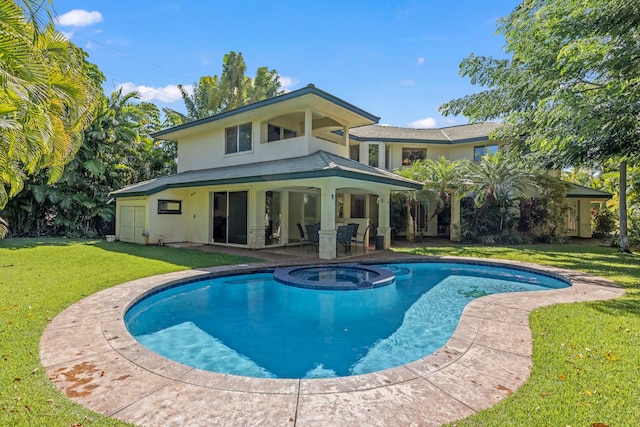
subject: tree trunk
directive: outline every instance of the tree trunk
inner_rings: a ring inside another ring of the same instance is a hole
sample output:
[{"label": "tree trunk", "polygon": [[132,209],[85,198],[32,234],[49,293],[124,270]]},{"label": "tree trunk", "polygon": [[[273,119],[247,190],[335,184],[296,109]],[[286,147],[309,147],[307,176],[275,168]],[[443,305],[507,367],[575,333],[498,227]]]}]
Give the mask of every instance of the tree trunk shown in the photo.
[{"label": "tree trunk", "polygon": [[627,172],[627,162],[623,161],[620,165],[619,170],[620,174],[619,203],[619,222],[620,246],[618,251],[624,253],[631,253],[629,246],[627,223],[627,205],[626,200],[627,196],[626,192],[627,186],[627,180],[626,176]]}]

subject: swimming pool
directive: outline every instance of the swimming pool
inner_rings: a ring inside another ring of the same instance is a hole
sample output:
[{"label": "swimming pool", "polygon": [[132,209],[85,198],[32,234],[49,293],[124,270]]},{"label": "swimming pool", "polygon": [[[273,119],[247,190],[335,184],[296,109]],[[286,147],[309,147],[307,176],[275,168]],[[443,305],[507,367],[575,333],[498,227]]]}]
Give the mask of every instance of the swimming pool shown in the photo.
[{"label": "swimming pool", "polygon": [[555,278],[514,269],[455,263],[438,263],[431,262],[376,265],[396,275],[395,282],[387,286],[349,291],[317,290],[288,286],[275,280],[271,272],[215,278],[172,287],[138,300],[126,313],[125,322],[130,333],[143,345],[164,356],[188,365],[215,372],[265,378],[313,378],[358,375],[405,364],[430,354],[445,344],[455,329],[463,309],[471,300],[488,294],[563,288],[569,286],[566,282]]}]

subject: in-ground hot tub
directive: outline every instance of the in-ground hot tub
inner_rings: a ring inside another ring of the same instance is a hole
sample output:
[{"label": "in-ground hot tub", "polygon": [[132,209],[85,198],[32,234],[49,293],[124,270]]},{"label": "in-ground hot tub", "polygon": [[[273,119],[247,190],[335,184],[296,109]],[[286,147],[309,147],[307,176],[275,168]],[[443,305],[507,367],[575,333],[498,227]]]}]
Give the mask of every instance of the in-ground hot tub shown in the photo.
[{"label": "in-ground hot tub", "polygon": [[392,284],[395,280],[395,275],[387,269],[366,265],[344,264],[342,265],[333,265],[298,267],[280,268],[276,269],[273,274],[274,279],[283,284],[307,289],[324,290],[342,290],[347,291],[376,288],[386,286]]}]

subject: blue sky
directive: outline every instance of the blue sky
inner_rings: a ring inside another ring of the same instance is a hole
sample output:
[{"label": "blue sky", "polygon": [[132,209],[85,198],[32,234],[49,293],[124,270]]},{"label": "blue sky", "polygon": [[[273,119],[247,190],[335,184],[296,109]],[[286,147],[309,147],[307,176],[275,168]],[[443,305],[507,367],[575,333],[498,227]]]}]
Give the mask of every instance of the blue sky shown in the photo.
[{"label": "blue sky", "polygon": [[230,51],[242,52],[250,77],[260,65],[277,70],[285,89],[294,90],[310,83],[381,118],[380,124],[408,127],[442,127],[467,123],[464,117],[442,117],[437,110],[442,103],[480,90],[458,74],[460,60],[471,53],[501,57],[504,38],[495,34],[497,19],[510,13],[521,2],[514,0],[476,1],[472,0],[374,1],[346,0],[305,2],[285,0],[264,2],[253,1],[83,0],[54,0],[54,8],[59,20],[57,28],[90,54],[90,61],[98,65],[106,77],[105,90],[108,94],[121,85],[127,90],[138,90],[145,100],[182,111],[184,106],[176,88],[176,84],[191,85],[204,75],[221,74],[222,56]]}]

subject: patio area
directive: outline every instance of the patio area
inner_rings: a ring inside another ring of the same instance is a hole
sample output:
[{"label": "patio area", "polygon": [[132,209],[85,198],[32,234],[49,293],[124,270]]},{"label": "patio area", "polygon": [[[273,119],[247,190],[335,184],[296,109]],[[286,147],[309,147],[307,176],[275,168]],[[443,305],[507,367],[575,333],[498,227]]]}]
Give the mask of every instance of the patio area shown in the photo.
[{"label": "patio area", "polygon": [[[299,265],[319,262],[313,251],[301,251],[299,247],[255,251],[203,245],[200,250],[231,252],[266,259],[263,263],[191,270],[140,279],[101,291],[78,302],[53,319],[42,336],[40,348],[41,360],[52,382],[73,400],[91,409],[125,421],[141,425],[175,426],[192,425],[288,425],[295,426],[356,425],[410,425],[435,426],[462,418],[489,407],[515,392],[528,378],[531,367],[532,340],[527,316],[535,308],[552,304],[610,299],[621,296],[625,291],[608,280],[579,272],[519,262],[441,257],[444,261],[486,262],[491,265],[518,267],[569,278],[574,286],[564,289],[544,291],[534,295],[523,293],[490,295],[474,300],[466,308],[454,334],[445,346],[430,356],[402,366],[375,373],[350,377],[319,379],[258,379],[219,374],[192,368],[163,358],[141,346],[128,334],[122,318],[132,301],[162,285],[193,279],[213,273],[237,273],[281,265]],[[332,262],[359,260],[397,262],[425,257],[400,255],[389,251],[374,251],[348,255]]]}]

